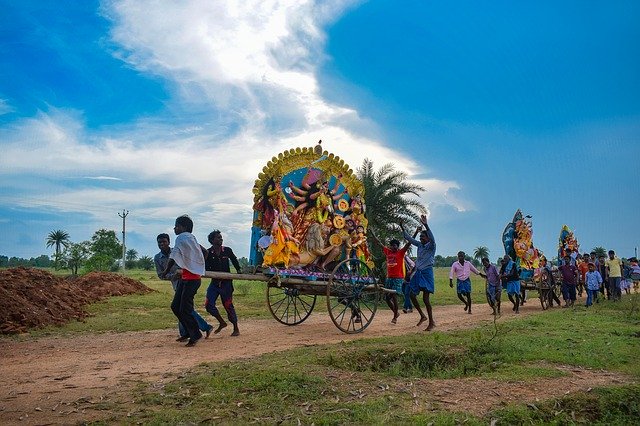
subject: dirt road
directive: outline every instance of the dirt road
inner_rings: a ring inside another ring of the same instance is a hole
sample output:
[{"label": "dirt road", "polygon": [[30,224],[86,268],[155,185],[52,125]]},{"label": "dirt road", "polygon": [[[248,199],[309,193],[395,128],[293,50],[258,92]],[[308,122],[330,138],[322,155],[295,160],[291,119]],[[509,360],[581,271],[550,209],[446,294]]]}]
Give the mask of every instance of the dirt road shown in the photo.
[{"label": "dirt road", "polygon": [[[113,333],[30,339],[15,339],[7,338],[0,340],[0,424],[60,424],[100,418],[104,413],[97,409],[105,403],[130,396],[129,387],[141,381],[152,383],[169,381],[192,366],[207,362],[247,357],[308,345],[326,344],[355,339],[423,332],[424,326],[416,328],[417,314],[403,314],[396,325],[390,324],[391,316],[389,311],[380,311],[367,331],[357,335],[347,335],[335,328],[328,317],[314,314],[303,324],[293,327],[281,325],[273,320],[249,320],[241,322],[241,336],[232,339],[229,328],[207,340],[201,340],[195,348],[188,348],[174,341],[177,333],[174,329],[145,332]],[[440,331],[474,327],[484,322],[493,321],[487,305],[477,306],[473,315],[467,315],[460,305],[435,307],[434,314]],[[539,305],[531,303],[522,308],[521,316],[542,313]],[[510,310],[500,321],[513,316]]]}]

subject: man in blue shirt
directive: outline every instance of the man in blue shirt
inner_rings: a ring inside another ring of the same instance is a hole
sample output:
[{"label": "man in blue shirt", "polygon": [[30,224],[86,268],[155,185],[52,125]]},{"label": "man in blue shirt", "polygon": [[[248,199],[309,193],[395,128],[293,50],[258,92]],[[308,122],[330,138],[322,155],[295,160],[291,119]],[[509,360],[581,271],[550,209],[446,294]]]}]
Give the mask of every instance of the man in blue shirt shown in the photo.
[{"label": "man in blue shirt", "polygon": [[[400,225],[405,239],[417,247],[417,255],[415,267],[415,272],[410,281],[410,292],[411,300],[420,314],[420,319],[417,326],[419,326],[428,318],[429,322],[426,331],[432,330],[436,325],[433,319],[432,308],[430,301],[430,294],[434,293],[434,276],[433,269],[436,247],[436,243],[433,234],[428,225],[426,215],[421,215],[420,220],[425,229],[419,226],[416,231],[421,233],[418,241],[416,240],[407,233],[404,228],[402,222]],[[422,291],[423,293],[423,300],[427,312],[427,316],[425,316],[416,297]]]}]

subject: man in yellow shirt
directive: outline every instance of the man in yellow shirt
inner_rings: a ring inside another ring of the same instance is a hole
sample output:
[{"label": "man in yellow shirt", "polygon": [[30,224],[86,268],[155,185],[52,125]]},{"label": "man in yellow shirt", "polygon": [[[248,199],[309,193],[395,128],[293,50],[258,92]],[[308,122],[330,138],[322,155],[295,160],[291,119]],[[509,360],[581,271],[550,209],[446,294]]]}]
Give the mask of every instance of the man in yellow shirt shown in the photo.
[{"label": "man in yellow shirt", "polygon": [[608,253],[609,257],[605,262],[608,278],[609,292],[613,300],[620,300],[621,296],[621,291],[620,287],[622,275],[622,261],[615,256],[615,252],[611,249]]}]

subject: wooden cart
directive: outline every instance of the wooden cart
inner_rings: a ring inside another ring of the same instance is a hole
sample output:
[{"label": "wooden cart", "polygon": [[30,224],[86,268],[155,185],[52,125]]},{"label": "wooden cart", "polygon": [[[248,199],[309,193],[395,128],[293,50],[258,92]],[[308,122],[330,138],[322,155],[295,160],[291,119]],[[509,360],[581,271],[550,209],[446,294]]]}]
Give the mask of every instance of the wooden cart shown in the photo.
[{"label": "wooden cart", "polygon": [[337,264],[331,272],[304,278],[281,275],[277,269],[271,269],[272,273],[240,274],[207,271],[204,276],[217,279],[236,279],[267,282],[266,293],[267,305],[273,317],[282,324],[292,326],[302,323],[309,317],[316,305],[318,296],[326,296],[327,309],[330,317],[336,327],[343,332],[351,334],[364,331],[371,323],[377,310],[381,294],[388,290],[380,287],[369,266],[359,259],[346,259]]}]

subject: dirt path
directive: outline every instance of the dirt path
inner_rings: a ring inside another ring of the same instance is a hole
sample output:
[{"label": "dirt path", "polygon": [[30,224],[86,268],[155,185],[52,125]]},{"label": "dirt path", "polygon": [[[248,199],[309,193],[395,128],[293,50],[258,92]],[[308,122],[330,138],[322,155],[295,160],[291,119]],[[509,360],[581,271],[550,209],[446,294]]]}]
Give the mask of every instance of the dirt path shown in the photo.
[{"label": "dirt path", "polygon": [[[391,312],[381,311],[366,332],[356,335],[345,335],[335,328],[327,316],[313,315],[303,324],[293,327],[282,326],[273,320],[250,320],[241,322],[241,337],[231,338],[229,328],[192,348],[186,348],[174,341],[176,330],[85,335],[66,337],[48,337],[29,340],[0,339],[0,424],[47,424],[72,423],[101,417],[100,409],[108,409],[109,405],[131,395],[126,390],[139,381],[149,382],[168,381],[195,365],[207,362],[254,356],[301,346],[332,343],[347,340],[422,332],[423,327],[416,328],[417,314],[401,315],[397,325],[390,324]],[[435,307],[434,314],[440,331],[474,327],[484,322],[492,321],[488,306],[477,306],[473,315],[466,315],[460,306]],[[523,307],[521,316],[542,313],[540,306],[532,303]],[[500,321],[512,316],[510,311]],[[233,345],[226,344],[233,339]]]}]

